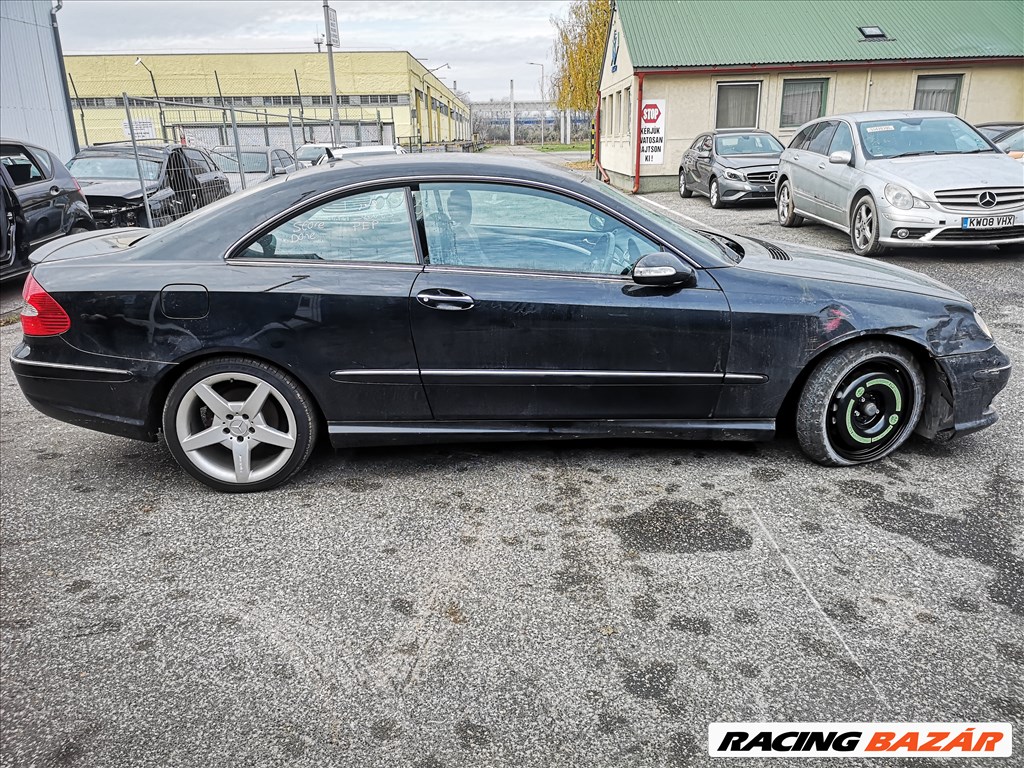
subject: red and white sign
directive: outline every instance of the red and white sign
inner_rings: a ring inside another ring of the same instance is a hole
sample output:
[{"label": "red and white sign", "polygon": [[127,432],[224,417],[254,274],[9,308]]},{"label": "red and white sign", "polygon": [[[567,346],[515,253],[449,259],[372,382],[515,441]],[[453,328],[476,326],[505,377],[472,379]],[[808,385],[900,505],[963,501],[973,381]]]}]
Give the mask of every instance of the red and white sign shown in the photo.
[{"label": "red and white sign", "polygon": [[662,164],[664,160],[665,122],[665,100],[646,100],[641,104],[640,123],[640,164]]},{"label": "red and white sign", "polygon": [[709,723],[709,754],[713,756],[756,757],[843,757],[966,757],[970,759],[1011,757],[1012,753],[1012,724],[991,722],[967,723],[841,723],[804,722],[800,723],[725,723]]}]

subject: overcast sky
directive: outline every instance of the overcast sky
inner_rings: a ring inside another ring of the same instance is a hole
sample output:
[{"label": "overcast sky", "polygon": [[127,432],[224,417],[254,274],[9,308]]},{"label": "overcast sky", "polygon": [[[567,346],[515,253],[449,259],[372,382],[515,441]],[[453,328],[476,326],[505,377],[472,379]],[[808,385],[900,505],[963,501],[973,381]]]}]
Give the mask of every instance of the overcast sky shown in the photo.
[{"label": "overcast sky", "polygon": [[[407,50],[430,68],[448,63],[450,68],[436,71],[450,87],[454,82],[474,100],[507,97],[510,78],[515,80],[516,100],[540,98],[540,69],[526,62],[544,62],[546,77],[551,75],[553,31],[550,17],[563,15],[568,0],[336,0],[330,3],[338,13],[342,50]],[[166,53],[234,51],[315,51],[314,37],[323,31],[322,0],[209,0],[194,2],[180,0],[67,0],[58,18],[65,53]]]}]

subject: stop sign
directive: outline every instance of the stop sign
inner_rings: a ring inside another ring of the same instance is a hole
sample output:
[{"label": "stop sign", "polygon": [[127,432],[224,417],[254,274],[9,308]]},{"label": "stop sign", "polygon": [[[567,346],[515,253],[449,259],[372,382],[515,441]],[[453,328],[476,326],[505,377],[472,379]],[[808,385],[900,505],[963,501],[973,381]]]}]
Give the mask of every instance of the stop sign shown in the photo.
[{"label": "stop sign", "polygon": [[658,121],[661,116],[661,111],[657,104],[649,103],[644,105],[642,112],[642,120],[646,123],[654,123]]}]

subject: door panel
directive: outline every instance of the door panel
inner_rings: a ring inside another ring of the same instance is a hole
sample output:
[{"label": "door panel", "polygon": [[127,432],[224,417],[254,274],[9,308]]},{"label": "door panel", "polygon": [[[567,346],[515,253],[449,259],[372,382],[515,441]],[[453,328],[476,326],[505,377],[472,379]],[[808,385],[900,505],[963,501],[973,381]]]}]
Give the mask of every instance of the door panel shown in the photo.
[{"label": "door panel", "polygon": [[471,298],[470,308],[432,308],[414,299],[411,305],[413,335],[426,394],[436,419],[578,420],[618,418],[673,419],[710,417],[717,400],[728,353],[729,313],[724,296],[707,272],[699,273],[700,286],[688,289],[643,288],[626,279],[489,273],[429,266],[413,285],[413,295],[443,290]]}]

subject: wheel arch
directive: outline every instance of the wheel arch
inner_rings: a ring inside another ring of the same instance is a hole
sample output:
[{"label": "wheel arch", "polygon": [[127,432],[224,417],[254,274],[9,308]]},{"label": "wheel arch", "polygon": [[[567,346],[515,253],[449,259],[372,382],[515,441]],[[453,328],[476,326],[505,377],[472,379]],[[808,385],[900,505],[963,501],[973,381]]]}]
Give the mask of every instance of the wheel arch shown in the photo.
[{"label": "wheel arch", "polygon": [[867,187],[861,187],[852,194],[850,198],[850,202],[847,211],[847,222],[852,226],[852,220],[855,207],[865,195],[870,197],[877,210],[877,201],[872,191]]},{"label": "wheel arch", "polygon": [[314,391],[301,376],[272,358],[249,350],[221,349],[217,350],[201,350],[177,361],[154,385],[148,408],[147,423],[151,425],[154,436],[161,430],[163,410],[171,389],[178,380],[192,368],[201,363],[220,358],[242,357],[277,368],[291,377],[304,389],[314,407],[321,435],[327,434],[327,423],[322,406]]},{"label": "wheel arch", "polygon": [[926,389],[924,394],[923,413],[928,412],[931,399],[949,386],[944,373],[927,347],[915,338],[880,332],[869,332],[863,334],[840,339],[817,350],[813,356],[807,360],[791,384],[776,415],[776,423],[787,431],[794,428],[798,401],[808,379],[817,366],[826,358],[853,345],[868,341],[884,341],[895,344],[909,352],[920,366],[925,377]]}]

